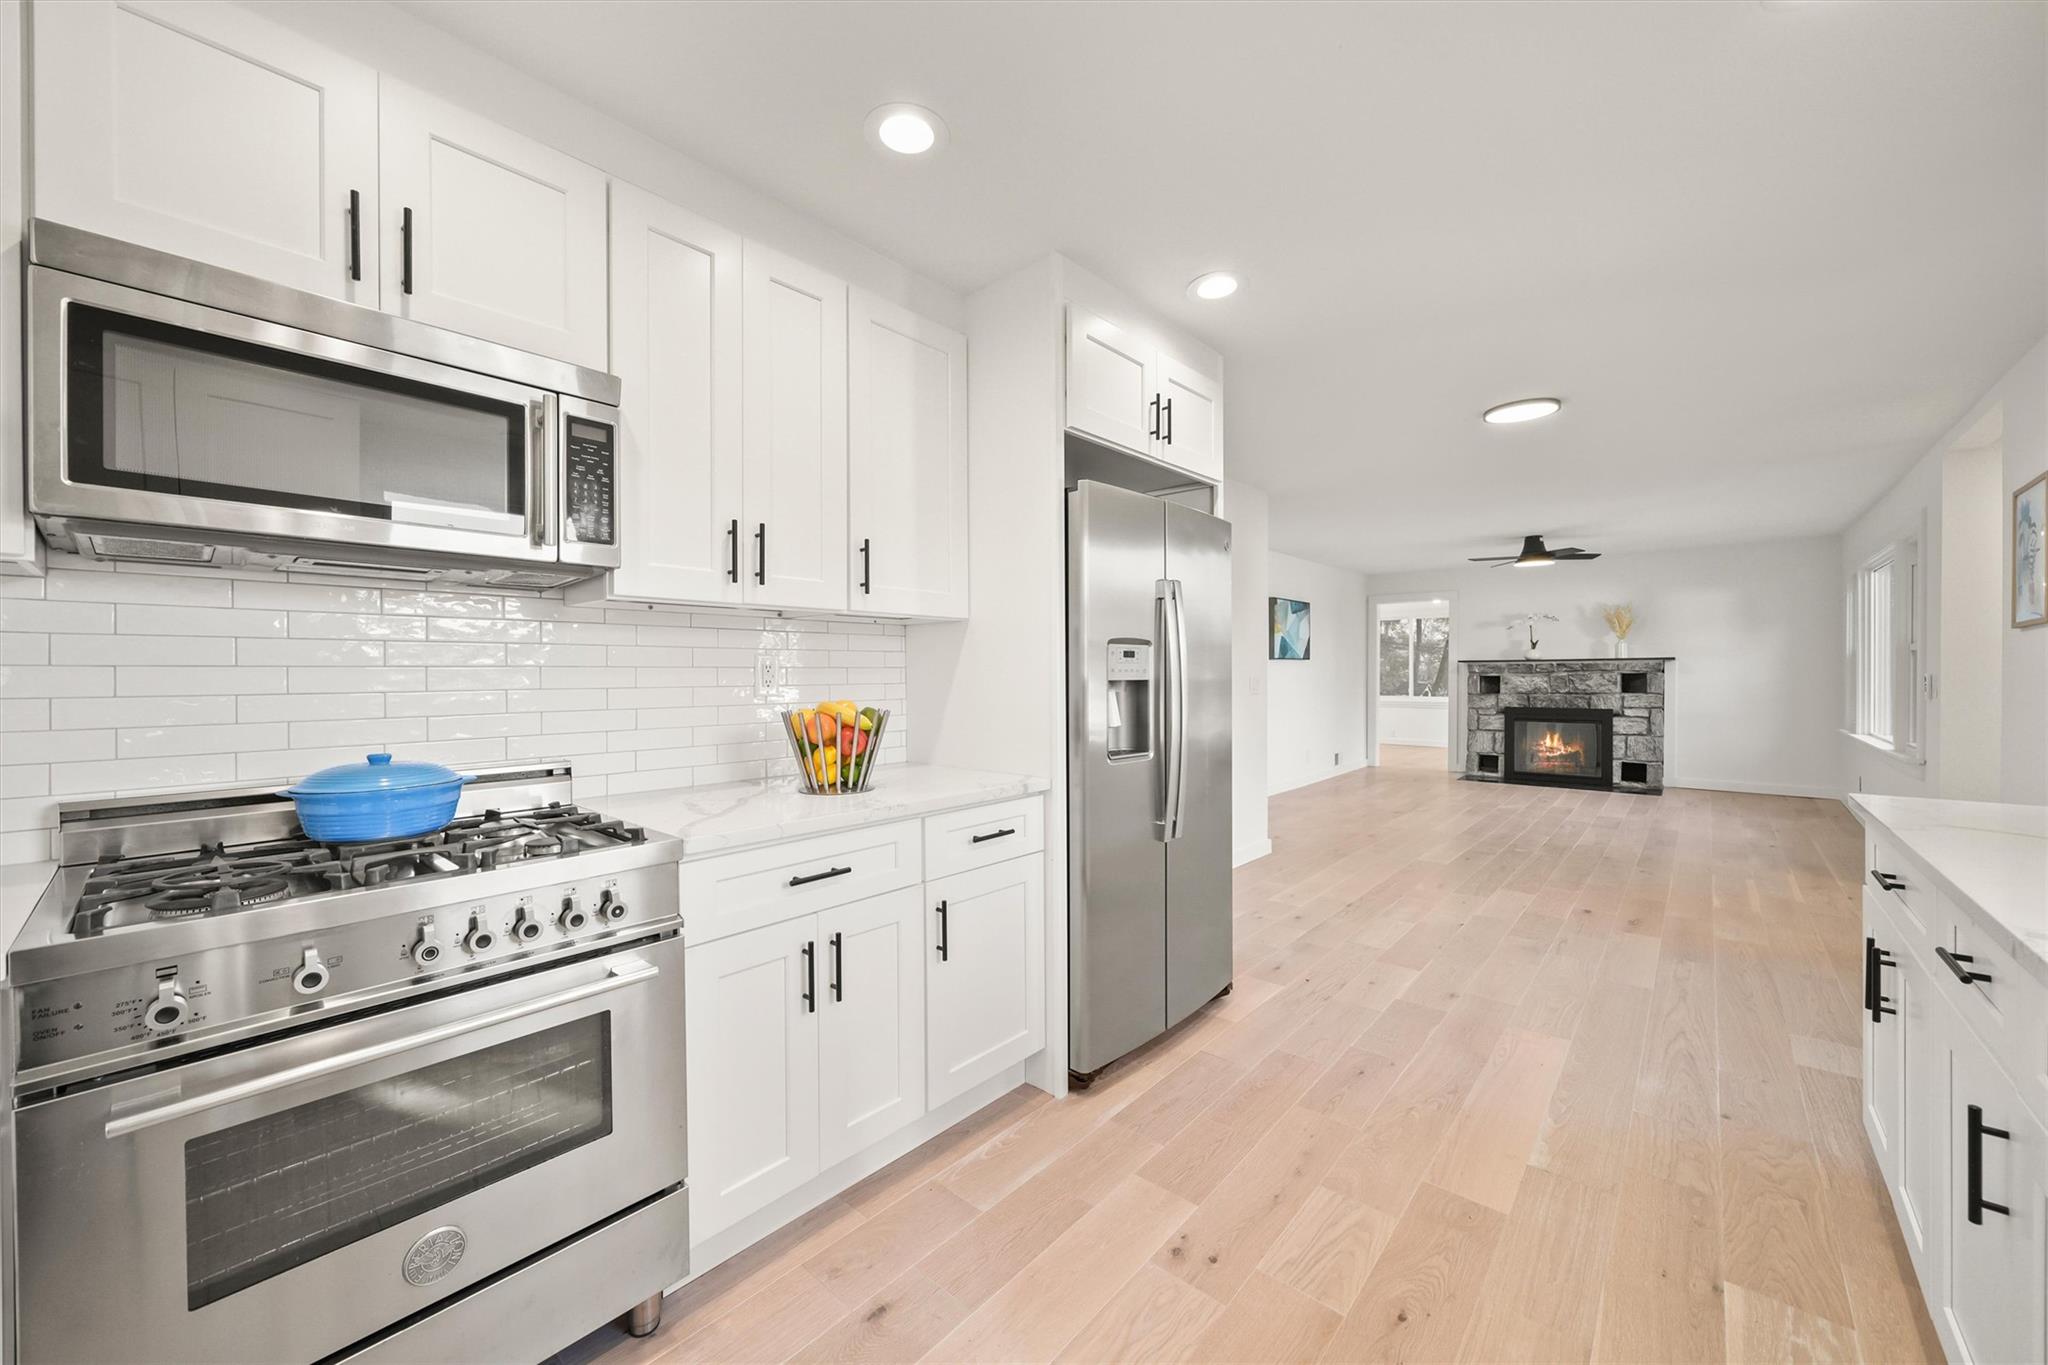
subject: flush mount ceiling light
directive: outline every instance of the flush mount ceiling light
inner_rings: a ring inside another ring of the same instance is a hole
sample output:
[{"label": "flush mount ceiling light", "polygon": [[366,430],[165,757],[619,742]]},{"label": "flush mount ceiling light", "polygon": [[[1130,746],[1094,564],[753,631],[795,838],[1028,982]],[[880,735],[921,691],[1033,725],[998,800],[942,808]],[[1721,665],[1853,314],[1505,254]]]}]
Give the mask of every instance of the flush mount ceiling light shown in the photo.
[{"label": "flush mount ceiling light", "polygon": [[1214,301],[1229,297],[1237,291],[1240,285],[1239,277],[1229,272],[1217,271],[1203,274],[1189,284],[1188,295],[1198,301]]},{"label": "flush mount ceiling light", "polygon": [[1557,412],[1561,407],[1561,400],[1553,397],[1532,397],[1500,404],[1486,410],[1482,415],[1484,421],[1490,424],[1513,424],[1539,419]]},{"label": "flush mount ceiling light", "polygon": [[877,107],[868,115],[865,126],[869,140],[887,151],[906,156],[919,156],[939,150],[946,142],[945,124],[933,111],[918,105],[906,103],[892,103]]}]

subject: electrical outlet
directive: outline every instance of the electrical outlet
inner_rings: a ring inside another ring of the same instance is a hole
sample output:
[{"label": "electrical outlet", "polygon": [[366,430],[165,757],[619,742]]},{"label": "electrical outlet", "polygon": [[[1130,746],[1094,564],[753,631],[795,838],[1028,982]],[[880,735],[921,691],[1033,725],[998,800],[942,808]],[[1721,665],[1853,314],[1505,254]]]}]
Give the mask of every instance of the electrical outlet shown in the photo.
[{"label": "electrical outlet", "polygon": [[777,660],[770,654],[764,653],[757,657],[758,693],[765,695],[776,691],[780,685],[780,671]]},{"label": "electrical outlet", "polygon": [[1333,759],[1332,757],[1333,766],[1340,766],[1341,762],[1341,753],[1333,752]]}]

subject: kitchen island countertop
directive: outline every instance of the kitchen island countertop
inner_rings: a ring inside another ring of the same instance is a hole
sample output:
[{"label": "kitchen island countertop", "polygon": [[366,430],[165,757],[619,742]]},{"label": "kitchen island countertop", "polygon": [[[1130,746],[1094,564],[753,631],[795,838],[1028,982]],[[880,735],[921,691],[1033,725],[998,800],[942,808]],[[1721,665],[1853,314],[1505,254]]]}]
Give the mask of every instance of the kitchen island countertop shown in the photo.
[{"label": "kitchen island countertop", "polygon": [[612,795],[601,802],[606,815],[679,837],[684,860],[781,841],[1045,793],[1051,784],[1042,777],[913,764],[877,768],[871,791],[846,796],[813,796],[802,791],[794,777]]},{"label": "kitchen island countertop", "polygon": [[2048,807],[1855,793],[1846,802],[1862,821],[1880,826],[1911,856],[1924,864],[1938,886],[1988,931],[2006,939],[2014,958],[2040,982],[2048,985]]}]

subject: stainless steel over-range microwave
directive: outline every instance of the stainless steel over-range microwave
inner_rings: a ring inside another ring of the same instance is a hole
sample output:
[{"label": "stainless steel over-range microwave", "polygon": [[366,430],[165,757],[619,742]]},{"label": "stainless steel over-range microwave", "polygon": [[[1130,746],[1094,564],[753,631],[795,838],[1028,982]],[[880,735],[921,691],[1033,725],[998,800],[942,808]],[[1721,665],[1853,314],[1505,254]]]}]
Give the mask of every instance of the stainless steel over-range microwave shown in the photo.
[{"label": "stainless steel over-range microwave", "polygon": [[619,381],[613,376],[41,220],[31,223],[27,292],[30,509],[49,544],[96,558],[409,576],[546,589],[620,564],[616,459]]}]

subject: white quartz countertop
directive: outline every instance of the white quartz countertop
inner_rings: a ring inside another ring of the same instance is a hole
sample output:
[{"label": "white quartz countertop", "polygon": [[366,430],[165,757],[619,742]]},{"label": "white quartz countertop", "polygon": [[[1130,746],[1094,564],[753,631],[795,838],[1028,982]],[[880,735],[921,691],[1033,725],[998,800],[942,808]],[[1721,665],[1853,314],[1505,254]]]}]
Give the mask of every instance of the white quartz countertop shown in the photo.
[{"label": "white quartz countertop", "polygon": [[58,869],[56,861],[0,865],[0,984],[6,980],[5,954],[21,931],[22,926]]},{"label": "white quartz countertop", "polygon": [[2008,937],[2015,958],[2042,983],[2048,983],[2048,807],[1860,794],[1849,795],[1848,804],[1861,820],[1879,825],[1932,874],[1938,886],[1990,931]]},{"label": "white quartz countertop", "polygon": [[604,814],[681,838],[685,860],[791,838],[820,834],[1044,793],[1051,784],[1040,777],[911,764],[877,768],[869,791],[847,796],[812,796],[801,790],[795,777],[608,796],[602,803]]}]

